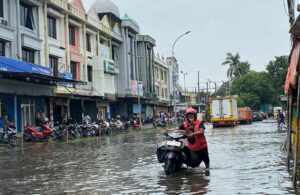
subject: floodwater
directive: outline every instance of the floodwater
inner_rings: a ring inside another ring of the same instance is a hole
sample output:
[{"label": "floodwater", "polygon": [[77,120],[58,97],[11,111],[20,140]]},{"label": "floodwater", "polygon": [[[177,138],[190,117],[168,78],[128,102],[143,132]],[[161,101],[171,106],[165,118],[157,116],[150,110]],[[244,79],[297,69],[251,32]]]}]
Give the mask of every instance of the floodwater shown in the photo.
[{"label": "floodwater", "polygon": [[93,138],[65,143],[26,143],[23,147],[15,148],[3,146],[0,149],[0,194],[132,194],[258,194],[294,194],[290,176],[287,172],[283,155],[280,151],[280,147],[285,138],[286,134],[277,132],[275,123],[266,123],[258,122],[251,125],[242,125],[232,128],[222,128],[212,129],[211,125],[206,125],[206,134],[209,146],[209,151],[211,163],[210,171],[205,171],[203,163],[200,168],[184,170],[171,176],[165,175],[162,165],[156,161],[156,145],[161,139],[160,130],[146,130],[142,132],[135,132],[125,133],[108,137]]}]

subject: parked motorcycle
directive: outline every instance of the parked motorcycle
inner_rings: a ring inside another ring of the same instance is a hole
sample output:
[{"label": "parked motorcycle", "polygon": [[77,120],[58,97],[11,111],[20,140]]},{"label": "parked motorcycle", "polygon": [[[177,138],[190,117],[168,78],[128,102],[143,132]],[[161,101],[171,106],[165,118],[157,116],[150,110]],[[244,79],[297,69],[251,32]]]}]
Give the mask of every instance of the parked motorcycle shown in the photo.
[{"label": "parked motorcycle", "polygon": [[161,118],[157,118],[159,119],[155,119],[153,122],[153,126],[154,128],[161,127],[166,127],[167,124],[165,119]]},{"label": "parked motorcycle", "polygon": [[187,137],[184,131],[175,131],[177,132],[173,132],[165,133],[165,140],[164,140],[158,145],[157,150],[157,158],[159,162],[160,163],[164,163],[164,169],[166,174],[168,175],[172,173],[174,173],[182,169],[182,164],[186,162],[187,159],[186,154],[184,151],[189,151],[187,147],[187,141],[186,139]]},{"label": "parked motorcycle", "polygon": [[6,133],[3,128],[0,128],[0,143],[9,144],[14,147],[18,146],[20,143],[20,141],[17,135],[17,132],[15,127],[11,126],[12,127],[6,127]]},{"label": "parked motorcycle", "polygon": [[80,135],[78,131],[78,125],[75,120],[71,119],[70,119],[66,122],[65,126],[66,125],[68,133],[68,138],[70,139],[74,139],[80,137]]},{"label": "parked motorcycle", "polygon": [[78,125],[78,131],[81,137],[91,137],[96,135],[96,131],[95,127],[92,126],[92,125],[85,122],[82,122],[84,123]]},{"label": "parked motorcycle", "polygon": [[56,139],[55,134],[54,134],[52,129],[48,123],[46,123],[41,126],[43,127],[35,127],[27,125],[25,126],[24,133],[24,140],[27,141],[53,141]]},{"label": "parked motorcycle", "polygon": [[63,140],[65,138],[66,130],[66,126],[62,124],[60,124],[56,122],[53,128],[53,132],[56,138],[56,139]]}]

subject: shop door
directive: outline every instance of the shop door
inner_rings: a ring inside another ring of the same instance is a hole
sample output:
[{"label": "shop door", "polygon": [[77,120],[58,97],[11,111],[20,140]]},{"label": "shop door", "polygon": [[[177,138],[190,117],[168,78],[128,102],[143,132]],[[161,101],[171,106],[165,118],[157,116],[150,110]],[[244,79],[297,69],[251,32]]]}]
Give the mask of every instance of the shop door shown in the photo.
[{"label": "shop door", "polygon": [[99,118],[100,119],[101,118],[106,119],[106,107],[104,106],[100,106],[98,110]]},{"label": "shop door", "polygon": [[22,116],[22,129],[25,125],[29,125],[34,126],[35,124],[35,108],[34,104],[21,104]]}]

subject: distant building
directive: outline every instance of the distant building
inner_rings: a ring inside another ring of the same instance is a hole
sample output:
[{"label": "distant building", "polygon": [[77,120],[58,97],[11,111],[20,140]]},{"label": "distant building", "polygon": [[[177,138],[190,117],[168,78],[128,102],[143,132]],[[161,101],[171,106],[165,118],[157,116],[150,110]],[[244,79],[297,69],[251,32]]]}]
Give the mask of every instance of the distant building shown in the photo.
[{"label": "distant building", "polygon": [[160,57],[158,53],[155,57],[154,76],[155,74],[155,90],[157,94],[158,100],[156,103],[155,113],[157,114],[161,112],[166,112],[167,114],[170,110],[169,109],[170,104],[169,87],[169,67],[166,60],[163,56]]}]

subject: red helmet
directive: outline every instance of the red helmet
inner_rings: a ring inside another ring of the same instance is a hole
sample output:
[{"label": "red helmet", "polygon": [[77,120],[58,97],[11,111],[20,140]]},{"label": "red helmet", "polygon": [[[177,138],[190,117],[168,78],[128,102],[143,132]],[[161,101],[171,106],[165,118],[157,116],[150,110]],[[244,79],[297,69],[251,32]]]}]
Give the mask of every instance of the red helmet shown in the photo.
[{"label": "red helmet", "polygon": [[192,114],[196,117],[194,118],[197,119],[197,111],[195,109],[191,108],[187,108],[187,110],[185,112],[185,117],[187,117],[187,115]]}]

